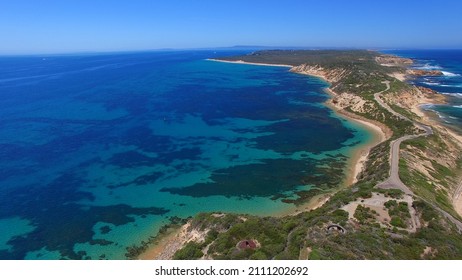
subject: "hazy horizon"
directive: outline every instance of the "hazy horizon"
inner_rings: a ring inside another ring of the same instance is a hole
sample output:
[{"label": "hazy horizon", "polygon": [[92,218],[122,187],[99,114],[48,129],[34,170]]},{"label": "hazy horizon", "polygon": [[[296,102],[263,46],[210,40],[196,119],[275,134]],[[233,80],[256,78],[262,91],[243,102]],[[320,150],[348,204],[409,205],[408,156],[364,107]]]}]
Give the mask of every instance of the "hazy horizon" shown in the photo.
[{"label": "hazy horizon", "polygon": [[93,1],[85,0],[72,2],[51,0],[36,1],[28,0],[0,1],[0,35],[3,41],[0,47],[0,55],[14,55],[143,51],[165,49],[205,49],[224,48],[237,45],[251,46],[311,48],[384,49],[462,49],[462,37],[456,35],[462,28],[462,22],[457,14],[462,8],[462,3],[448,0],[419,2],[415,1],[378,1],[366,2],[357,0],[347,1],[334,0],[326,2],[293,0],[281,2],[276,0],[264,1],[217,1],[205,0],[200,2],[179,0],[163,1]]},{"label": "hazy horizon", "polygon": [[220,47],[208,47],[186,48],[170,48],[148,49],[117,50],[104,50],[96,51],[98,50],[78,51],[49,52],[25,53],[0,53],[0,56],[6,57],[11,56],[56,56],[89,55],[121,54],[128,53],[126,54],[135,53],[161,52],[203,51],[212,51],[253,50],[257,51],[262,50],[280,50],[278,49],[287,50],[369,50],[381,52],[381,51],[404,50],[430,50],[428,51],[436,50],[462,50],[462,47],[458,48],[402,48],[396,47],[382,48],[378,47],[374,48],[360,47],[355,48],[343,47],[310,47],[288,46],[254,46],[238,45],[240,46]]}]

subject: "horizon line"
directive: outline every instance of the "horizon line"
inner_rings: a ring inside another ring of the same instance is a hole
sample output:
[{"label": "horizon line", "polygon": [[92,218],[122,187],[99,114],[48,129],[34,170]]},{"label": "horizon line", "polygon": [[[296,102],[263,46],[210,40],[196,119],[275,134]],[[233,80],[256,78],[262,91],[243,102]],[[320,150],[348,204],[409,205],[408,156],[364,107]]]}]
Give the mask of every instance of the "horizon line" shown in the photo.
[{"label": "horizon line", "polygon": [[4,53],[0,52],[0,56],[36,56],[49,55],[53,56],[80,55],[117,54],[128,53],[157,52],[168,51],[192,51],[197,50],[201,51],[212,50],[286,50],[369,50],[376,51],[399,50],[462,50],[462,47],[350,47],[346,46],[342,47],[338,47],[329,46],[331,47],[311,46],[275,46],[253,45],[234,45],[236,46],[214,47],[203,47],[181,48],[167,48],[145,49],[109,50],[96,50],[68,51],[46,52],[48,51],[40,52],[20,52],[16,53],[12,52],[6,52]]}]

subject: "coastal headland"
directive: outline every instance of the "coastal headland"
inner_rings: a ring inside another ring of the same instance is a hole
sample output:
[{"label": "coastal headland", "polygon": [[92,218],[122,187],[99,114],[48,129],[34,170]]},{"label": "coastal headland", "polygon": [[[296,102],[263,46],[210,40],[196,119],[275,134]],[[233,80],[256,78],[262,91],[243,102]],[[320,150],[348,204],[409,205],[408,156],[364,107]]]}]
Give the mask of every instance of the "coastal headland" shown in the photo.
[{"label": "coastal headland", "polygon": [[[328,50],[306,51],[274,50],[255,52],[247,55],[212,59],[221,62],[291,67],[290,72],[318,77],[331,84],[326,90],[331,97],[326,104],[341,116],[367,127],[374,136],[373,140],[359,148],[351,157],[345,172],[345,183],[329,193],[308,193],[296,211],[280,217],[260,217],[222,213],[205,213],[197,215],[164,236],[143,245],[142,254],[129,255],[130,258],[183,259],[462,259],[461,210],[462,140],[460,136],[426,115],[419,108],[422,104],[446,102],[443,96],[431,90],[407,84],[406,80],[418,76],[429,76],[440,75],[439,71],[418,71],[408,68],[414,63],[410,59],[363,50],[346,51],[342,50],[332,51]],[[250,240],[259,246],[242,250],[236,245],[243,240]],[[341,231],[329,230],[341,227]]]}]

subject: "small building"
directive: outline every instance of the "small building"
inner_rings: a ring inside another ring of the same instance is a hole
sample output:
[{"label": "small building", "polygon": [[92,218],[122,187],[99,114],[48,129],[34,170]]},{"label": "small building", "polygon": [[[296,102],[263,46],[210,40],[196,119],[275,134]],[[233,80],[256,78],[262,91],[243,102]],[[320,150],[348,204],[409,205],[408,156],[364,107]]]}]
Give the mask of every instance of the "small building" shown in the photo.
[{"label": "small building", "polygon": [[237,248],[242,250],[245,249],[256,249],[257,247],[257,245],[255,241],[253,240],[241,240],[236,246]]},{"label": "small building", "polygon": [[343,227],[337,224],[332,224],[326,227],[328,228],[326,229],[328,233],[337,232],[342,234],[346,233],[346,229]]}]

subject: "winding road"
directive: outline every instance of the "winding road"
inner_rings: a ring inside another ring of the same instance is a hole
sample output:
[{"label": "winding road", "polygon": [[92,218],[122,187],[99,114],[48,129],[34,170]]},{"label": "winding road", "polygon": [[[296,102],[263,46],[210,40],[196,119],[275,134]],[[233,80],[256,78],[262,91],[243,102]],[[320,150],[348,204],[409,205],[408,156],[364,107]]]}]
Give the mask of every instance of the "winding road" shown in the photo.
[{"label": "winding road", "polygon": [[[422,123],[410,120],[410,119],[396,112],[380,98],[381,93],[388,91],[390,88],[390,81],[385,81],[381,83],[386,84],[386,89],[380,92],[374,93],[374,98],[377,103],[392,114],[403,120],[406,120],[411,122],[417,127],[425,131],[424,133],[415,135],[405,135],[391,142],[390,155],[390,173],[389,178],[377,185],[378,188],[387,189],[398,189],[402,191],[407,195],[417,197],[432,205],[434,209],[450,220],[456,225],[460,232],[462,232],[462,223],[451,215],[434,204],[414,194],[411,189],[402,182],[399,176],[399,160],[400,144],[404,141],[419,137],[432,135],[433,131],[431,127]],[[417,228],[421,226],[419,220],[415,215],[415,210],[411,206],[409,210],[414,212],[413,214],[411,212],[413,228]]]},{"label": "winding road", "polygon": [[[399,179],[399,160],[400,144],[404,141],[412,139],[423,136],[427,136],[433,134],[433,131],[431,127],[423,124],[414,122],[415,125],[425,131],[424,133],[416,135],[406,135],[395,140],[391,142],[390,159],[391,170],[390,171],[390,175],[388,179],[378,185],[379,188],[388,189],[398,189],[402,190],[406,194],[411,195],[414,193]],[[374,94],[374,98],[380,106],[381,106],[392,114],[403,120],[412,122],[410,119],[396,112],[387,104],[381,99],[380,94],[390,89],[390,81],[385,81],[386,89],[380,92]]]}]

